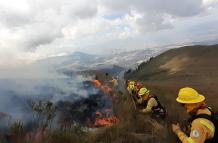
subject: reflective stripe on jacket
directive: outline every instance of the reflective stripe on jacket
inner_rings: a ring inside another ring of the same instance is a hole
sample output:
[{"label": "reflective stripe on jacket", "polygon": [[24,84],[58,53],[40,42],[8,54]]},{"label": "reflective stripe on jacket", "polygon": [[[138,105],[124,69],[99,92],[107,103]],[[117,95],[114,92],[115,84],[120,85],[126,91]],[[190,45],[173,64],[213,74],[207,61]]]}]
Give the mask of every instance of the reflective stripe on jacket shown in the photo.
[{"label": "reflective stripe on jacket", "polygon": [[[208,139],[214,138],[213,137],[215,132],[215,128],[214,124],[210,121],[206,119],[202,118],[198,118],[194,120],[193,120],[191,124],[191,131],[189,137],[183,132],[181,131],[177,132],[177,135],[179,139],[180,139],[182,143],[203,143]],[[206,109],[199,109],[197,113],[198,114],[206,114],[211,115],[211,113],[208,109],[204,108]]]}]

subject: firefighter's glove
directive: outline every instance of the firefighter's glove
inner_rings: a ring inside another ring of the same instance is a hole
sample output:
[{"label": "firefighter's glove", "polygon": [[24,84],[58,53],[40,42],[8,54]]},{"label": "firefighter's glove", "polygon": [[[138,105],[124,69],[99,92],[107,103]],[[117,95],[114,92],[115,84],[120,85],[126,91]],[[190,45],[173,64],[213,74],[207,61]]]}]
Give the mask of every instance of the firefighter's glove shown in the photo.
[{"label": "firefighter's glove", "polygon": [[137,100],[138,105],[139,104],[142,104],[143,100],[141,98]]},{"label": "firefighter's glove", "polygon": [[180,130],[181,132],[181,129],[179,123],[175,124],[172,124],[172,130],[176,135]]}]

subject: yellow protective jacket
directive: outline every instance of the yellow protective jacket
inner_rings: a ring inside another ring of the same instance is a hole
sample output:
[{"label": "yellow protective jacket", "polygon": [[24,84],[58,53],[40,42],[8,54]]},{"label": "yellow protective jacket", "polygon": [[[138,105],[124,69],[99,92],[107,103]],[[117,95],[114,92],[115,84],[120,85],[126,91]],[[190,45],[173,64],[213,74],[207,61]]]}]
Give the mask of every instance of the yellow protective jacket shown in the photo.
[{"label": "yellow protective jacket", "polygon": [[147,101],[147,105],[146,108],[143,109],[142,112],[151,112],[153,107],[155,107],[159,104],[158,103],[155,98],[151,97],[153,98],[151,98]]},{"label": "yellow protective jacket", "polygon": [[[202,118],[198,118],[194,120],[193,120],[191,124],[191,131],[189,137],[183,132],[180,130],[176,132],[176,133],[178,137],[181,141],[183,143],[203,143],[208,139],[214,138],[213,137],[215,132],[215,128],[214,124],[210,121],[206,119]],[[197,111],[197,115],[200,114],[206,114],[211,115],[211,111],[210,113],[209,109],[205,108],[206,109],[200,109]]]}]

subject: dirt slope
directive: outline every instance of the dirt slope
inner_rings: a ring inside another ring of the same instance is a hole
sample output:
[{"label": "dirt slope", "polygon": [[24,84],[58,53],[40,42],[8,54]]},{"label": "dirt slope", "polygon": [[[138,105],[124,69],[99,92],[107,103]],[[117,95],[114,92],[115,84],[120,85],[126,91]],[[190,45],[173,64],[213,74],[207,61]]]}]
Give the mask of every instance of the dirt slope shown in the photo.
[{"label": "dirt slope", "polygon": [[[151,89],[155,93],[160,97],[162,102],[168,108],[170,116],[172,120],[178,120],[184,117],[185,113],[183,111],[175,101],[178,91],[182,87],[190,86],[195,88],[202,94],[206,96],[206,102],[217,111],[218,111],[218,64],[218,45],[213,45],[211,46],[188,46],[170,50],[152,59],[146,63],[143,63],[134,71],[125,75],[126,78],[141,81]],[[180,113],[178,116],[178,112]]]}]

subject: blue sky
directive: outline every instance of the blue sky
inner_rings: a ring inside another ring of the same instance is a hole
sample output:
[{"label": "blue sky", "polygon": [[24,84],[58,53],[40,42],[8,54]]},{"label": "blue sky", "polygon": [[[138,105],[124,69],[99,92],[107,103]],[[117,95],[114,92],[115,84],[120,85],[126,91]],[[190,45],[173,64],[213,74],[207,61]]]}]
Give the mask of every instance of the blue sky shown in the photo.
[{"label": "blue sky", "polygon": [[57,55],[65,55],[77,51],[82,51],[88,53],[100,54],[111,53],[111,51],[125,51],[139,49],[143,49],[155,47],[160,47],[164,48],[165,45],[181,45],[194,42],[215,40],[218,39],[218,29],[217,25],[218,19],[218,0],[148,0],[144,1],[140,0],[121,0],[117,1],[107,0],[92,0],[92,3],[88,0],[74,0],[70,1],[66,0],[12,0],[0,0],[0,68],[8,68],[20,65],[24,65],[35,61],[44,58]]}]

